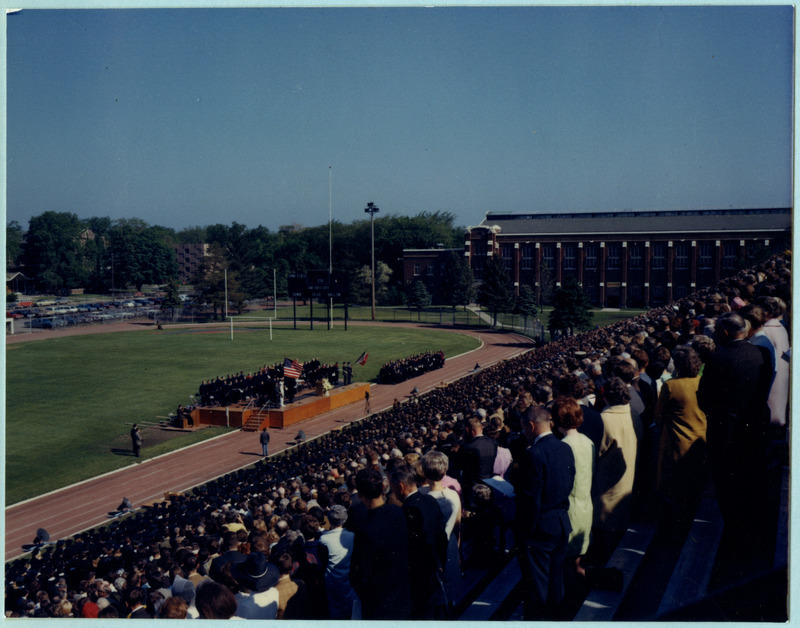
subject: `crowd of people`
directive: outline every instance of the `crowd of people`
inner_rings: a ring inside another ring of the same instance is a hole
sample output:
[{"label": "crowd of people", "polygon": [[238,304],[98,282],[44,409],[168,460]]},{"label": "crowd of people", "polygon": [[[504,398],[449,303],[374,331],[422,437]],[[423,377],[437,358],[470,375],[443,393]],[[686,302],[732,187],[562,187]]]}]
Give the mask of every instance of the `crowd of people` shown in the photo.
[{"label": "crowd of people", "polygon": [[467,566],[488,566],[508,549],[516,553],[523,577],[525,619],[569,619],[571,602],[584,590],[593,571],[603,566],[633,517],[650,517],[670,534],[680,534],[690,523],[706,479],[712,477],[725,526],[721,551],[729,551],[734,579],[768,564],[775,553],[781,464],[785,464],[788,415],[790,270],[780,257],[670,305],[612,325],[561,339],[487,368],[271,458],[97,528],[47,546],[6,565],[5,609],[9,617],[158,617],[325,619],[448,619],[462,592],[462,573]]},{"label": "crowd of people", "polygon": [[397,384],[431,371],[444,367],[445,357],[442,351],[429,351],[399,360],[391,361],[384,364],[379,371],[378,380],[380,384]]}]

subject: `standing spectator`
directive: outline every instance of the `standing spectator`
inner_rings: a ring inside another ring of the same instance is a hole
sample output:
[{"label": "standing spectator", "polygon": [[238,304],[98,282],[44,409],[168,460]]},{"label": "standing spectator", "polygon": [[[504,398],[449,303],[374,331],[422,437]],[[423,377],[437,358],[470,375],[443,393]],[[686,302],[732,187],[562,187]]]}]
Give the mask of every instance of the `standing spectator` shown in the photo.
[{"label": "standing spectator", "polygon": [[343,525],[347,519],[347,511],[344,506],[337,504],[332,506],[327,516],[331,529],[321,535],[320,543],[328,549],[328,559],[325,575],[325,581],[330,619],[336,620],[341,619],[347,620],[352,618],[353,606],[357,598],[350,582],[350,565],[353,548],[354,536],[353,532],[343,529]]},{"label": "standing spectator", "polygon": [[550,413],[541,406],[532,406],[522,420],[522,429],[530,444],[525,451],[515,478],[515,489],[517,504],[516,536],[524,589],[523,605],[525,620],[557,619],[564,596],[563,567],[569,534],[571,529],[568,513],[570,493],[573,487],[575,475],[575,463],[571,448],[557,439],[551,432]]},{"label": "standing spectator", "polygon": [[267,429],[263,428],[261,433],[259,437],[262,450],[262,456],[267,458],[268,454],[268,447],[270,439],[270,435]]},{"label": "standing spectator", "polygon": [[130,432],[132,443],[132,448],[135,456],[140,457],[141,448],[142,444],[142,437],[138,428],[138,424],[134,424]]},{"label": "standing spectator", "polygon": [[556,398],[551,409],[551,413],[556,430],[563,436],[562,442],[567,444],[572,450],[575,463],[575,480],[569,496],[569,508],[568,512],[570,523],[572,529],[568,539],[566,555],[575,565],[575,571],[582,574],[583,570],[579,560],[586,554],[590,543],[593,514],[591,491],[595,462],[595,448],[591,440],[579,432],[583,419],[582,409],[575,399],[564,396]]},{"label": "standing spectator", "polygon": [[767,444],[770,416],[767,400],[773,373],[768,351],[745,340],[747,325],[737,313],[726,313],[719,317],[715,326],[716,350],[707,363],[700,381],[697,396],[700,407],[707,414],[707,438],[709,457],[724,527],[720,551],[739,554],[738,562],[743,571],[771,563],[770,555],[774,549],[776,531],[772,525],[776,515],[768,511]]},{"label": "standing spectator", "polygon": [[359,471],[356,476],[358,493],[367,510],[363,519],[359,521],[354,531],[355,535],[350,577],[353,587],[362,603],[362,619],[407,619],[410,613],[411,601],[408,556],[408,541],[406,520],[400,508],[386,502],[382,474],[376,469],[371,467]]},{"label": "standing spectator", "polygon": [[443,481],[448,469],[448,457],[440,451],[433,450],[424,455],[420,460],[423,473],[429,485],[420,488],[420,492],[428,494],[435,499],[443,515],[447,540],[446,560],[443,572],[443,577],[448,604],[452,605],[455,600],[460,597],[461,571],[459,548],[459,542],[461,523],[461,501],[457,491],[444,486]]},{"label": "standing spectator", "polygon": [[595,491],[593,508],[594,524],[594,538],[593,547],[600,553],[595,558],[601,565],[607,559],[622,537],[630,521],[638,444],[638,439],[631,411],[629,386],[617,377],[611,377],[604,385],[605,400],[608,405],[601,415],[603,422],[604,432],[597,458],[594,486]]},{"label": "standing spectator", "polygon": [[697,391],[700,379],[699,374],[702,363],[696,352],[691,347],[679,346],[671,353],[675,368],[673,377],[663,384],[655,411],[655,419],[660,436],[658,450],[656,484],[660,496],[665,502],[667,509],[664,520],[673,524],[676,530],[682,529],[690,520],[694,513],[704,486],[704,474],[706,451],[706,416],[697,403]]},{"label": "standing spectator", "polygon": [[763,297],[758,299],[757,303],[767,310],[767,319],[763,328],[763,333],[773,346],[775,360],[773,366],[774,375],[768,398],[768,404],[770,408],[772,431],[779,433],[781,441],[785,439],[790,381],[789,374],[789,356],[790,344],[787,329],[782,325],[781,320],[786,312],[786,305],[783,300],[776,297]]},{"label": "standing spectator", "polygon": [[443,617],[444,600],[439,584],[441,571],[446,561],[446,542],[445,527],[440,508],[433,497],[422,493],[418,490],[416,474],[413,468],[405,463],[391,471],[391,485],[393,493],[402,504],[402,511],[406,518],[408,532],[409,566],[411,576],[411,594],[412,600],[411,619],[431,619]]},{"label": "standing spectator", "polygon": [[467,432],[471,439],[463,448],[463,460],[462,479],[461,483],[464,495],[469,496],[471,492],[472,486],[484,479],[492,477],[498,446],[495,440],[483,434],[483,426],[480,419],[476,416],[467,421]]}]

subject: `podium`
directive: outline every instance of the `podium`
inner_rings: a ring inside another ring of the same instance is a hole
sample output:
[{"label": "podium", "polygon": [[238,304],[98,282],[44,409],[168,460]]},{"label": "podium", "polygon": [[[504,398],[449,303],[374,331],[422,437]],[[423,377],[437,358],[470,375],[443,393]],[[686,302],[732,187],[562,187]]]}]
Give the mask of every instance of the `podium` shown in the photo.
[{"label": "podium", "polygon": [[267,410],[251,407],[246,404],[235,404],[219,407],[197,407],[191,414],[196,425],[207,425],[237,427],[249,431],[259,431],[264,428],[282,428],[290,426],[350,404],[364,400],[366,392],[370,390],[370,385],[365,383],[354,383],[346,386],[333,388],[327,395],[318,396],[312,392],[308,392],[296,398],[294,402],[281,408],[271,408]]}]

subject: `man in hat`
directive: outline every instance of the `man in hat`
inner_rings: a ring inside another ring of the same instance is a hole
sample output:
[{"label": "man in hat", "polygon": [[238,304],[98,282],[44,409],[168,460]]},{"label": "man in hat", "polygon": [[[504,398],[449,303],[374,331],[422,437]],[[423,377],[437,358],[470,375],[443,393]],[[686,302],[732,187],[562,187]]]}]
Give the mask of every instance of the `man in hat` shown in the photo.
[{"label": "man in hat", "polygon": [[353,550],[354,534],[350,531],[342,528],[348,517],[347,509],[343,505],[335,504],[331,508],[327,515],[330,526],[330,530],[322,534],[319,542],[327,548],[329,557],[326,568],[325,581],[330,619],[342,619],[347,620],[352,618],[353,603],[358,599],[350,582],[350,559]]},{"label": "man in hat", "polygon": [[267,556],[260,551],[252,551],[244,562],[234,563],[230,573],[242,589],[236,594],[237,608],[236,617],[244,619],[276,619],[278,610],[279,594],[275,586],[280,578],[280,574],[277,567],[268,561]]},{"label": "man in hat", "polygon": [[132,446],[135,457],[140,457],[140,453],[142,444],[142,439],[141,435],[139,431],[138,424],[134,424],[131,430],[130,434],[132,442]]}]

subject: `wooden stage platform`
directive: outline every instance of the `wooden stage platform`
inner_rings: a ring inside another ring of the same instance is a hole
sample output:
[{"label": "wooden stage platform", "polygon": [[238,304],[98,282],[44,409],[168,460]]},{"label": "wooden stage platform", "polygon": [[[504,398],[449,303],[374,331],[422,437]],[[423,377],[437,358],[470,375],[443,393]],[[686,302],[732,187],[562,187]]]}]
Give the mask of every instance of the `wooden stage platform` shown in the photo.
[{"label": "wooden stage platform", "polygon": [[313,391],[297,396],[294,402],[283,407],[264,410],[244,404],[216,407],[199,407],[192,411],[191,415],[195,425],[208,425],[237,427],[251,431],[260,431],[263,427],[274,428],[287,427],[335,409],[364,400],[365,394],[371,386],[365,383],[354,383],[347,386],[337,387],[330,391],[328,396],[318,396]]}]

